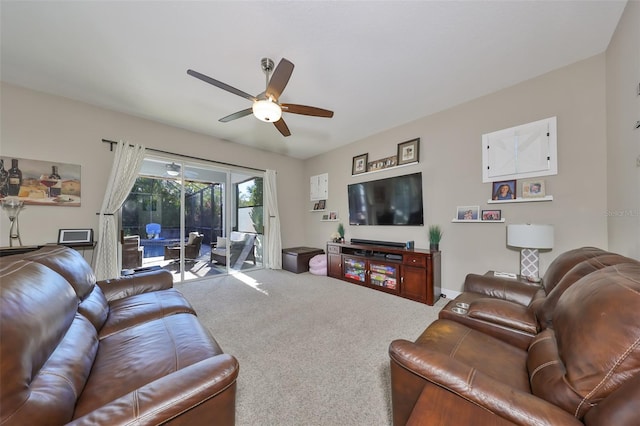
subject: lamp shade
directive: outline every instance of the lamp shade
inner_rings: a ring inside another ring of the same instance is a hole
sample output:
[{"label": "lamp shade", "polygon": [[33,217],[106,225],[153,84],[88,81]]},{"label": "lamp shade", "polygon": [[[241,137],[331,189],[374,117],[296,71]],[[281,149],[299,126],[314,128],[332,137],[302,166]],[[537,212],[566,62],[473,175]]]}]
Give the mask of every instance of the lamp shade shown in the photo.
[{"label": "lamp shade", "polygon": [[276,103],[272,102],[270,98],[265,100],[260,100],[253,103],[252,109],[254,116],[260,120],[266,122],[275,122],[281,119],[282,114],[282,110],[280,106]]},{"label": "lamp shade", "polygon": [[521,224],[507,225],[507,245],[512,247],[538,249],[549,249],[553,248],[554,234],[554,229],[552,225]]}]

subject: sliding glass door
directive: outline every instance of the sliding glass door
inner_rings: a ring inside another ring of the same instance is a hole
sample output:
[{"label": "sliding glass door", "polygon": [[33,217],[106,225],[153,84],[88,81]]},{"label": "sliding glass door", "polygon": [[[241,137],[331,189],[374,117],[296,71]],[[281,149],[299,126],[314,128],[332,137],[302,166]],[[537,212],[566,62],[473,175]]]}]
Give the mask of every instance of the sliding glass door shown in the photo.
[{"label": "sliding glass door", "polygon": [[259,175],[236,172],[231,172],[232,184],[232,231],[229,235],[230,246],[228,266],[234,271],[244,270],[263,266],[264,228],[263,203],[263,186],[264,174]]},{"label": "sliding glass door", "polygon": [[162,268],[171,271],[176,282],[255,268],[263,267],[262,249],[263,245],[262,188],[263,173],[256,174],[217,167],[211,164],[156,157],[149,157],[144,160],[139,177],[121,210],[122,236],[122,269],[153,269]]}]

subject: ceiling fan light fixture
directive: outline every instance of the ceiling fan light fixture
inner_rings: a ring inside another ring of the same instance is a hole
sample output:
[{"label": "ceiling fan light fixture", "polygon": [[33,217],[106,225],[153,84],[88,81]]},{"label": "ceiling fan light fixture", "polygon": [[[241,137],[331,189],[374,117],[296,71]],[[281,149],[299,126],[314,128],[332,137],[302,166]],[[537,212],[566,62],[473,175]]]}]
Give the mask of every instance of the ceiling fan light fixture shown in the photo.
[{"label": "ceiling fan light fixture", "polygon": [[172,162],[171,164],[167,164],[166,167],[166,173],[170,176],[175,177],[179,175],[180,175],[180,165],[176,164]]},{"label": "ceiling fan light fixture", "polygon": [[262,121],[267,122],[275,122],[281,119],[282,115],[282,111],[281,107],[270,99],[264,100],[259,100],[253,103],[252,110],[255,117]]}]

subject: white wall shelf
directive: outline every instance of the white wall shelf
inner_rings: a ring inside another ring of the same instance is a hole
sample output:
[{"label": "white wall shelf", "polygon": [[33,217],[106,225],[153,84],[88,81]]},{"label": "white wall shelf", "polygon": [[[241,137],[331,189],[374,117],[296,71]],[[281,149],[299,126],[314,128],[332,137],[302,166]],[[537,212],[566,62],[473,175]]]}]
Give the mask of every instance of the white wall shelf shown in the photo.
[{"label": "white wall shelf", "polygon": [[329,210],[323,209],[318,209],[316,210],[312,209],[308,211],[313,212],[324,212]]},{"label": "white wall shelf", "polygon": [[510,200],[488,200],[487,202],[488,204],[511,203],[535,202],[538,202],[553,201],[553,197],[552,195],[548,195],[544,197],[534,198],[518,198]]},{"label": "white wall shelf", "polygon": [[337,222],[340,220],[338,219],[322,219],[319,221],[326,222]]},{"label": "white wall shelf", "polygon": [[388,171],[391,170],[408,166],[412,166],[418,164],[417,160],[416,162],[413,162],[395,166],[365,172],[356,174],[352,174],[351,177],[358,177],[384,171]]},{"label": "white wall shelf", "polygon": [[454,223],[503,223],[505,222],[505,218],[503,218],[499,220],[466,220],[452,219],[451,222]]}]

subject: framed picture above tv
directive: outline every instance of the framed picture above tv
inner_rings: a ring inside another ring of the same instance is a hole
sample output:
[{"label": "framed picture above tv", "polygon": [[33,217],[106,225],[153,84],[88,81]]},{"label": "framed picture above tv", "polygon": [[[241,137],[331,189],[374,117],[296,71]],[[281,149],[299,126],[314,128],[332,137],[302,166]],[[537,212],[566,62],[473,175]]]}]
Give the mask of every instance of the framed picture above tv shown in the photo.
[{"label": "framed picture above tv", "polygon": [[357,156],[353,157],[352,164],[352,175],[360,174],[363,173],[367,172],[368,158],[368,154],[365,153]]},{"label": "framed picture above tv", "polygon": [[404,142],[398,144],[397,161],[398,165],[413,163],[419,161],[419,149],[420,138],[415,139]]}]

